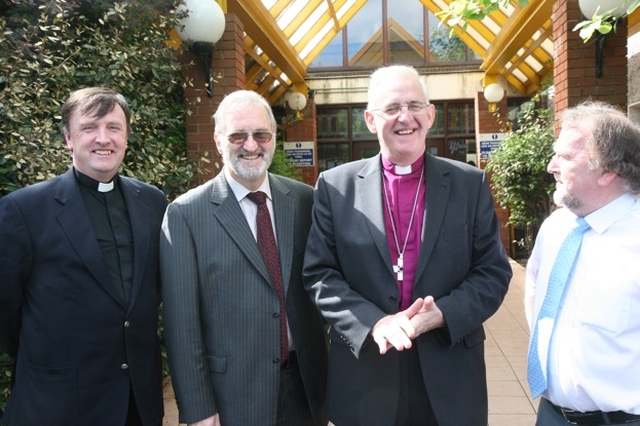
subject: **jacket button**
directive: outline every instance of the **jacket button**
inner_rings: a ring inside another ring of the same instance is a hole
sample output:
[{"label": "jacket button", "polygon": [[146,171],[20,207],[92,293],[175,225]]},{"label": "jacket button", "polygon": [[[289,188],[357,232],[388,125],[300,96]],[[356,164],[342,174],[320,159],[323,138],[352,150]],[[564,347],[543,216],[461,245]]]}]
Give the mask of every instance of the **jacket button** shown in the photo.
[{"label": "jacket button", "polygon": [[280,313],[278,312],[276,312],[272,314],[273,318],[278,318],[280,317]]},{"label": "jacket button", "polygon": [[397,297],[393,295],[389,296],[389,301],[392,303],[396,303],[397,301]]},{"label": "jacket button", "polygon": [[128,320],[124,322],[124,327],[127,328],[130,326],[130,322]]},{"label": "jacket button", "polygon": [[120,368],[123,370],[127,370],[129,367],[127,363],[123,363]]}]

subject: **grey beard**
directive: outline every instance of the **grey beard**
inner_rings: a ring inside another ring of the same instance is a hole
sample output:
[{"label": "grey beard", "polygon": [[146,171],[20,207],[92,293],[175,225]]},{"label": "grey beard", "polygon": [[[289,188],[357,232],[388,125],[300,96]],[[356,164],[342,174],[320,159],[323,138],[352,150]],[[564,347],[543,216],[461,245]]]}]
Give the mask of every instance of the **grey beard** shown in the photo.
[{"label": "grey beard", "polygon": [[582,204],[580,200],[569,193],[563,191],[555,190],[553,196],[554,203],[559,206],[565,207],[569,209],[575,209],[581,207]]}]

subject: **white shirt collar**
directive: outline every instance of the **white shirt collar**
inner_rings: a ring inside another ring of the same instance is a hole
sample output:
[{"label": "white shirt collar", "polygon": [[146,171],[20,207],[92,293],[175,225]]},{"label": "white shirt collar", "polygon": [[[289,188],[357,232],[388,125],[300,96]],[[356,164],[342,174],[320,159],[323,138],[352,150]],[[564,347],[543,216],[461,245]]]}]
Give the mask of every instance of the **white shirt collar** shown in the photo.
[{"label": "white shirt collar", "polygon": [[[226,179],[229,184],[234,195],[238,201],[243,200],[251,191],[244,186],[233,178],[226,167],[223,170]],[[272,199],[269,182],[268,173],[263,182],[260,186],[256,191],[260,191],[264,192],[269,200]]]},{"label": "white shirt collar", "polygon": [[607,230],[610,226],[626,214],[633,206],[637,200],[633,195],[627,193],[619,197],[585,217],[585,219],[592,229],[599,234],[601,234]]}]

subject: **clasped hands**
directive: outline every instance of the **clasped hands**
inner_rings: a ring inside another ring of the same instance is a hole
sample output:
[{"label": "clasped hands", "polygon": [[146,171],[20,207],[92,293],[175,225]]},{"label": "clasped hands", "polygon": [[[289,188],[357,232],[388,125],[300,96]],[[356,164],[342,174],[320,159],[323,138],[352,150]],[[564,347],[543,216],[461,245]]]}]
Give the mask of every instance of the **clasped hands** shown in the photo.
[{"label": "clasped hands", "polygon": [[436,305],[433,296],[428,296],[424,298],[418,298],[410,307],[405,310],[392,315],[388,315],[379,320],[373,327],[370,333],[373,339],[378,345],[380,350],[380,354],[384,355],[392,347],[399,351],[411,348],[412,344],[412,340],[421,334],[430,330],[444,326],[444,316],[440,310]]}]

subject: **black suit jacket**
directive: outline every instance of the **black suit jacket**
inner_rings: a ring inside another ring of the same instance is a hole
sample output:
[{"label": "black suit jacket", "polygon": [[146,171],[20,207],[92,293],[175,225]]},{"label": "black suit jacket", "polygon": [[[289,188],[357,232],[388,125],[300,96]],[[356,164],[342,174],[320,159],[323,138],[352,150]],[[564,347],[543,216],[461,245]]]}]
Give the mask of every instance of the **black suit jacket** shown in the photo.
[{"label": "black suit jacket", "polygon": [[[331,326],[327,410],[329,420],[338,425],[393,425],[398,403],[399,356],[394,349],[380,356],[378,347],[368,336],[373,325],[384,316],[398,312],[399,296],[388,248],[383,211],[381,160],[379,156],[347,164],[322,173],[316,186],[313,210],[313,222],[308,241],[304,267],[305,285],[319,309]],[[439,426],[487,426],[487,393],[483,345],[485,335],[482,323],[497,310],[506,293],[512,272],[499,237],[499,227],[486,175],[482,171],[462,163],[425,155],[426,204],[422,238],[412,299],[432,295],[445,317],[447,328],[424,333],[415,339],[421,363],[423,379]]]},{"label": "black suit jacket", "polygon": [[123,425],[126,418],[130,385],[134,392],[144,425],[159,425],[163,417],[160,348],[157,332],[159,296],[159,233],[167,198],[158,189],[130,178],[121,177],[120,182],[133,233],[134,263],[130,302],[127,307],[116,289],[103,258],[76,179],[72,169],[64,174],[45,182],[18,190],[0,199],[0,345],[16,359],[15,383],[8,401],[3,421],[8,425]]}]

